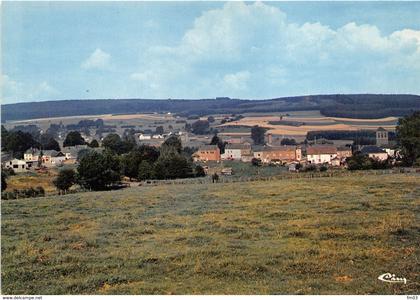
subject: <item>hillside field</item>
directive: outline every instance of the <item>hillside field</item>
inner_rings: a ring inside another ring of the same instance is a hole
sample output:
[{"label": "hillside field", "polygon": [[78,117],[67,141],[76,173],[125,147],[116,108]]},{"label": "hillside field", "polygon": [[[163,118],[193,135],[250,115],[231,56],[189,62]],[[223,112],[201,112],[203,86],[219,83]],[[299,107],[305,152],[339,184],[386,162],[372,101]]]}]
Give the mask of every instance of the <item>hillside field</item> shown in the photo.
[{"label": "hillside field", "polygon": [[[344,177],[281,180],[209,184],[194,184],[136,187],[117,191],[80,193],[63,196],[2,201],[2,269],[2,294],[420,294],[420,288],[420,187],[419,174],[398,174],[371,176],[358,174]],[[378,280],[378,276],[388,272],[407,278],[407,284],[386,283]]]}]

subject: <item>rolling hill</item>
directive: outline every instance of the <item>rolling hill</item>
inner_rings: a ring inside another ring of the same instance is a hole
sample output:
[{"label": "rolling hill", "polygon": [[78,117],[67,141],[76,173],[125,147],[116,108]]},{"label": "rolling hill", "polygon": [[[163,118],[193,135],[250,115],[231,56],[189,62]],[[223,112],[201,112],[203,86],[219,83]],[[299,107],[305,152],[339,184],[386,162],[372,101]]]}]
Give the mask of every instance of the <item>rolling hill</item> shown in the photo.
[{"label": "rolling hill", "polygon": [[364,118],[380,118],[392,116],[403,116],[420,109],[420,95],[401,95],[357,94],[347,95],[337,94],[335,95],[319,95],[287,97],[264,100],[249,100],[225,98],[188,100],[178,99],[163,99],[159,100],[153,99],[103,99],[81,100],[64,100],[7,104],[1,106],[1,113],[2,121],[23,120],[29,119],[83,115],[112,114],[135,113],[170,112],[182,115],[200,115],[227,113],[238,114],[254,112],[271,112],[313,110],[320,110],[323,115],[331,117]]}]

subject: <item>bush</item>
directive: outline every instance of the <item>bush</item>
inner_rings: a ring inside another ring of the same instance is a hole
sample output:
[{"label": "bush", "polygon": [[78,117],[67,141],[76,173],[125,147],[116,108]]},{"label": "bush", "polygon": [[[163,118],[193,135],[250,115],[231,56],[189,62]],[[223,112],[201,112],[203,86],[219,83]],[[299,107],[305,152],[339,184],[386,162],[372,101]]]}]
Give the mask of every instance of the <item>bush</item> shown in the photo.
[{"label": "bush", "polygon": [[303,170],[305,172],[312,172],[317,171],[317,166],[314,164],[309,164],[308,166],[307,164]]},{"label": "bush", "polygon": [[324,172],[328,170],[328,166],[324,165],[320,166],[320,169],[318,169],[322,172]]},{"label": "bush", "polygon": [[253,166],[261,166],[262,164],[261,160],[256,158],[252,158],[251,162]]},{"label": "bush", "polygon": [[53,183],[59,191],[64,192],[64,193],[68,191],[70,187],[76,183],[76,174],[73,169],[64,169],[59,172],[59,173],[57,177],[53,180]]}]

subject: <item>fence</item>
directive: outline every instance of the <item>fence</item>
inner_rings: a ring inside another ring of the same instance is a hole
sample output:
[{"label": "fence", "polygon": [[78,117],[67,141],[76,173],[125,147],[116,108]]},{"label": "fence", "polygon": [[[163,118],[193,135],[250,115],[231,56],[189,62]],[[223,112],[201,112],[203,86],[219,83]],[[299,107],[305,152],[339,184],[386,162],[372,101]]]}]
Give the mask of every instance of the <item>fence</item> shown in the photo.
[{"label": "fence", "polygon": [[[337,177],[345,177],[357,175],[361,176],[365,176],[410,173],[419,173],[420,169],[408,168],[397,168],[395,169],[374,170],[352,171],[344,170],[328,172],[315,172],[293,173],[287,173],[271,176],[243,176],[239,177],[231,176],[220,176],[217,183],[249,182],[260,181],[285,180],[314,178]],[[206,177],[169,180],[151,180],[147,182],[143,182],[135,185],[144,186],[171,185],[194,184],[205,184],[212,183],[211,175]]]}]

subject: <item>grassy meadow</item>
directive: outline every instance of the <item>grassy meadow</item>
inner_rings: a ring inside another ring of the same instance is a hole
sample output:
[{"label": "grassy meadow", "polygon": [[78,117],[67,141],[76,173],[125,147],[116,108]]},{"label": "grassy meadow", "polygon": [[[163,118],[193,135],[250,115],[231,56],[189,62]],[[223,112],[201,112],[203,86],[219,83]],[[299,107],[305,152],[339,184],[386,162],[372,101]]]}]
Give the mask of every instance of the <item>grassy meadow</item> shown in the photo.
[{"label": "grassy meadow", "polygon": [[[2,201],[2,269],[2,294],[418,294],[420,290],[419,244],[420,240],[420,176],[415,174],[360,176],[209,184],[168,185],[131,188],[117,191],[80,193],[62,196]],[[407,284],[392,284],[379,281],[377,277],[387,271],[408,279]]]}]

